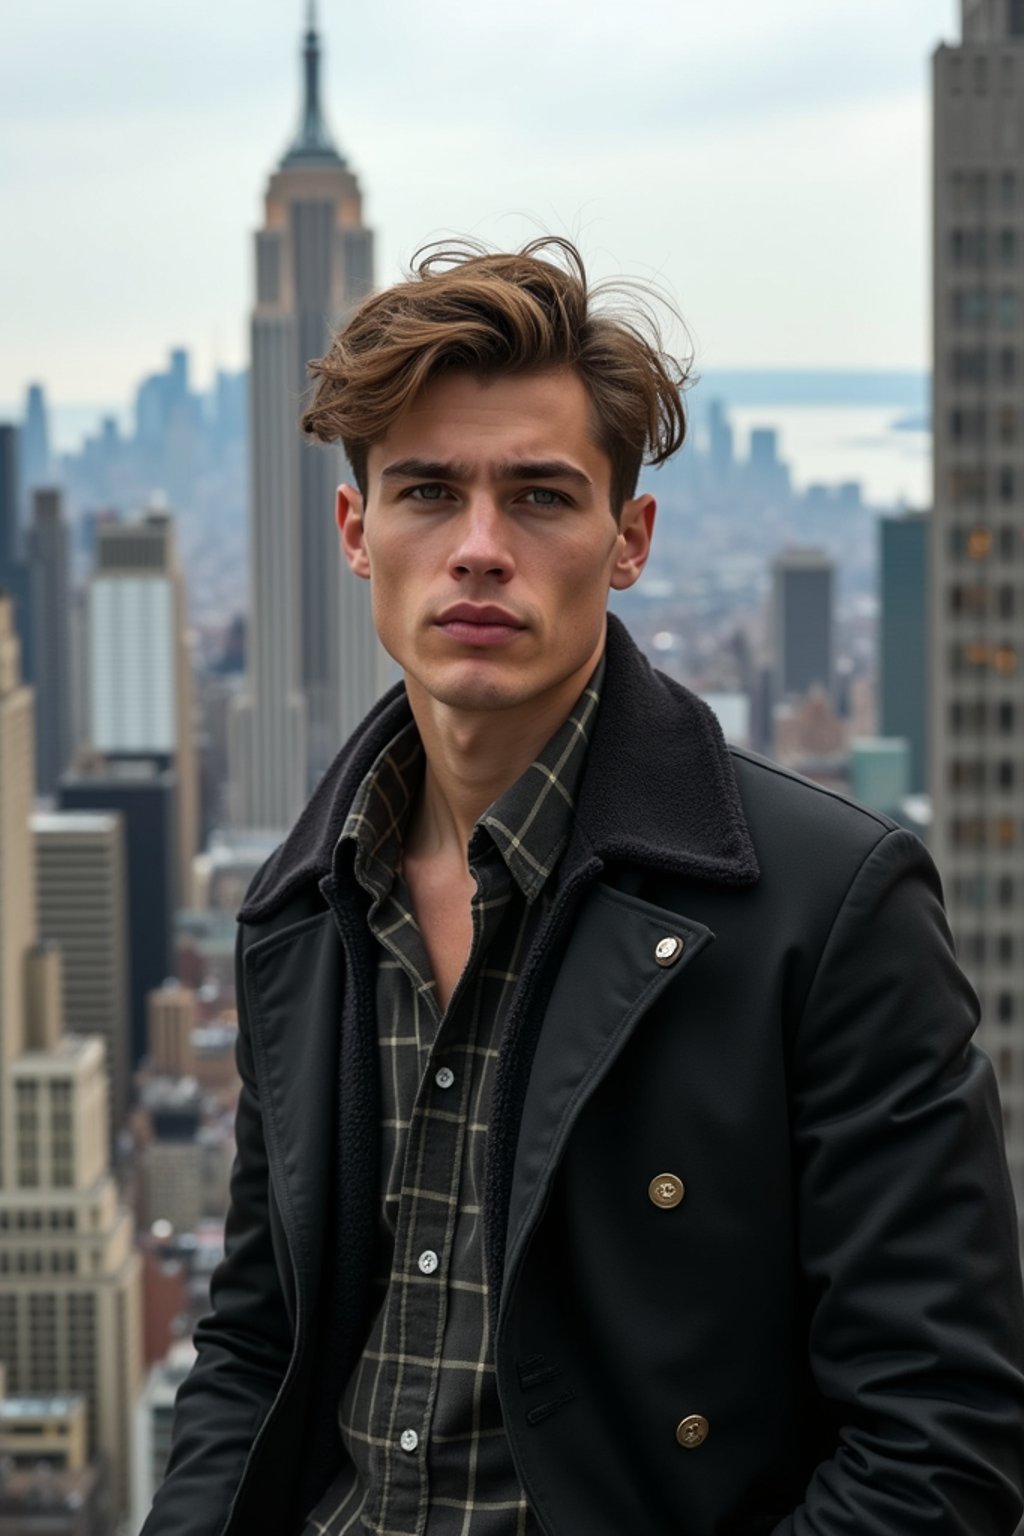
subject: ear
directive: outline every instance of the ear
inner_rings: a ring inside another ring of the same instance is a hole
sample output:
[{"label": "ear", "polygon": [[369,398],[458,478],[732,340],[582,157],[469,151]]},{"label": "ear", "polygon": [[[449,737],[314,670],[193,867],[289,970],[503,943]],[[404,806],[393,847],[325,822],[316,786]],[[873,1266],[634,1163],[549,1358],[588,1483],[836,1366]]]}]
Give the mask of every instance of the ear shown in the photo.
[{"label": "ear", "polygon": [[342,551],[351,570],[362,579],[370,579],[370,562],[364,535],[364,506],[362,494],[354,487],[344,484],[338,487],[336,499],[336,519]]},{"label": "ear", "polygon": [[616,543],[617,553],[610,577],[610,587],[616,590],[624,590],[635,584],[646,564],[650,553],[656,509],[655,499],[650,495],[643,495],[625,502],[622,509]]}]

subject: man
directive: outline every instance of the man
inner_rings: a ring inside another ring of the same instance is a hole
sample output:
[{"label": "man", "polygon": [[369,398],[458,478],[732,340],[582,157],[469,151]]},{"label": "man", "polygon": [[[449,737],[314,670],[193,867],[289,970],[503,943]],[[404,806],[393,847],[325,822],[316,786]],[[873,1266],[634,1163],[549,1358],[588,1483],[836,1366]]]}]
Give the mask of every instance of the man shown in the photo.
[{"label": "man", "polygon": [[227,1242],[192,1374],[179,1393],[174,1452],[144,1536],[342,1536],[758,1536],[1010,1536],[1019,1517],[1024,1447],[1023,1322],[1016,1235],[991,1068],[971,1044],[977,1002],[954,961],[935,872],[920,842],[888,820],[725,743],[707,707],[649,667],[606,607],[609,590],[632,586],[649,556],[655,504],[635,487],[642,458],[666,459],[685,435],[679,377],[644,327],[596,308],[575,250],[556,240],[510,255],[435,253],[403,284],[366,301],[321,362],[307,429],[344,444],[357,484],[338,491],[340,543],[355,576],[371,581],[376,628],[404,676],[340,753],[290,836],[255,879],[239,918],[240,1108]]}]

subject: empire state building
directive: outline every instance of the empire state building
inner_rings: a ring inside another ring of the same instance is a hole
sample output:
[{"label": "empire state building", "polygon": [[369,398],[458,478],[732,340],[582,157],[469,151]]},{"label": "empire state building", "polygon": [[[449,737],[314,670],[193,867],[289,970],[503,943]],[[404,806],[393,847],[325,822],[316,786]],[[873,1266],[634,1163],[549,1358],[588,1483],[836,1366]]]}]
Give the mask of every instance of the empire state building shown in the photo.
[{"label": "empire state building", "polygon": [[251,322],[250,421],[250,607],[247,692],[237,701],[231,732],[231,820],[238,827],[284,830],[293,822],[312,785],[379,694],[384,673],[383,656],[373,628],[368,588],[343,567],[333,516],[335,488],[348,475],[341,449],[307,445],[298,425],[308,381],[306,364],[326,351],[333,331],[374,285],[373,232],[364,225],[360,183],[328,131],[321,103],[321,51],[314,4],[311,0],[303,49],[303,102],[297,134],[267,183],[264,224],[255,237],[256,297]]}]

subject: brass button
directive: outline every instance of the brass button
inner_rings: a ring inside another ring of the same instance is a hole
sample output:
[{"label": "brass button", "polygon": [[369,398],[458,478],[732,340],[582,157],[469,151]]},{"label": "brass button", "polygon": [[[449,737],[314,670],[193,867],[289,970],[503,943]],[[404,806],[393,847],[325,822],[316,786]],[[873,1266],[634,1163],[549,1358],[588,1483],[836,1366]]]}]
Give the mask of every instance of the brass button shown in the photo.
[{"label": "brass button", "polygon": [[683,950],[683,942],[678,936],[668,936],[660,939],[655,947],[655,959],[659,966],[667,967],[675,963],[681,955]]},{"label": "brass button", "polygon": [[709,1423],[703,1415],[697,1414],[692,1414],[681,1420],[676,1429],[676,1439],[680,1446],[689,1449],[697,1448],[703,1444],[709,1433]]},{"label": "brass button", "polygon": [[684,1182],[677,1176],[670,1173],[662,1173],[655,1177],[649,1185],[649,1197],[656,1206],[663,1209],[671,1209],[681,1202],[685,1193]]}]

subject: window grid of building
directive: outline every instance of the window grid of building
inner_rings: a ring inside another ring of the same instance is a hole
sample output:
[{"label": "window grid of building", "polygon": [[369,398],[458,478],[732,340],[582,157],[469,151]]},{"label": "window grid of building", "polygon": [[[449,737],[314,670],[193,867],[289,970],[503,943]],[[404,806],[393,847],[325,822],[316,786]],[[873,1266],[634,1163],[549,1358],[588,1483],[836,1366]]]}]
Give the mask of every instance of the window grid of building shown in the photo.
[{"label": "window grid of building", "polygon": [[1024,1211],[1024,399],[1024,174],[1024,50],[1014,14],[1024,7],[989,3],[963,6],[964,36],[960,45],[939,47],[934,58],[934,537],[931,541],[933,840],[957,948],[982,1004],[981,1042],[990,1052],[1000,1081],[1011,1166],[1020,1206]]}]

